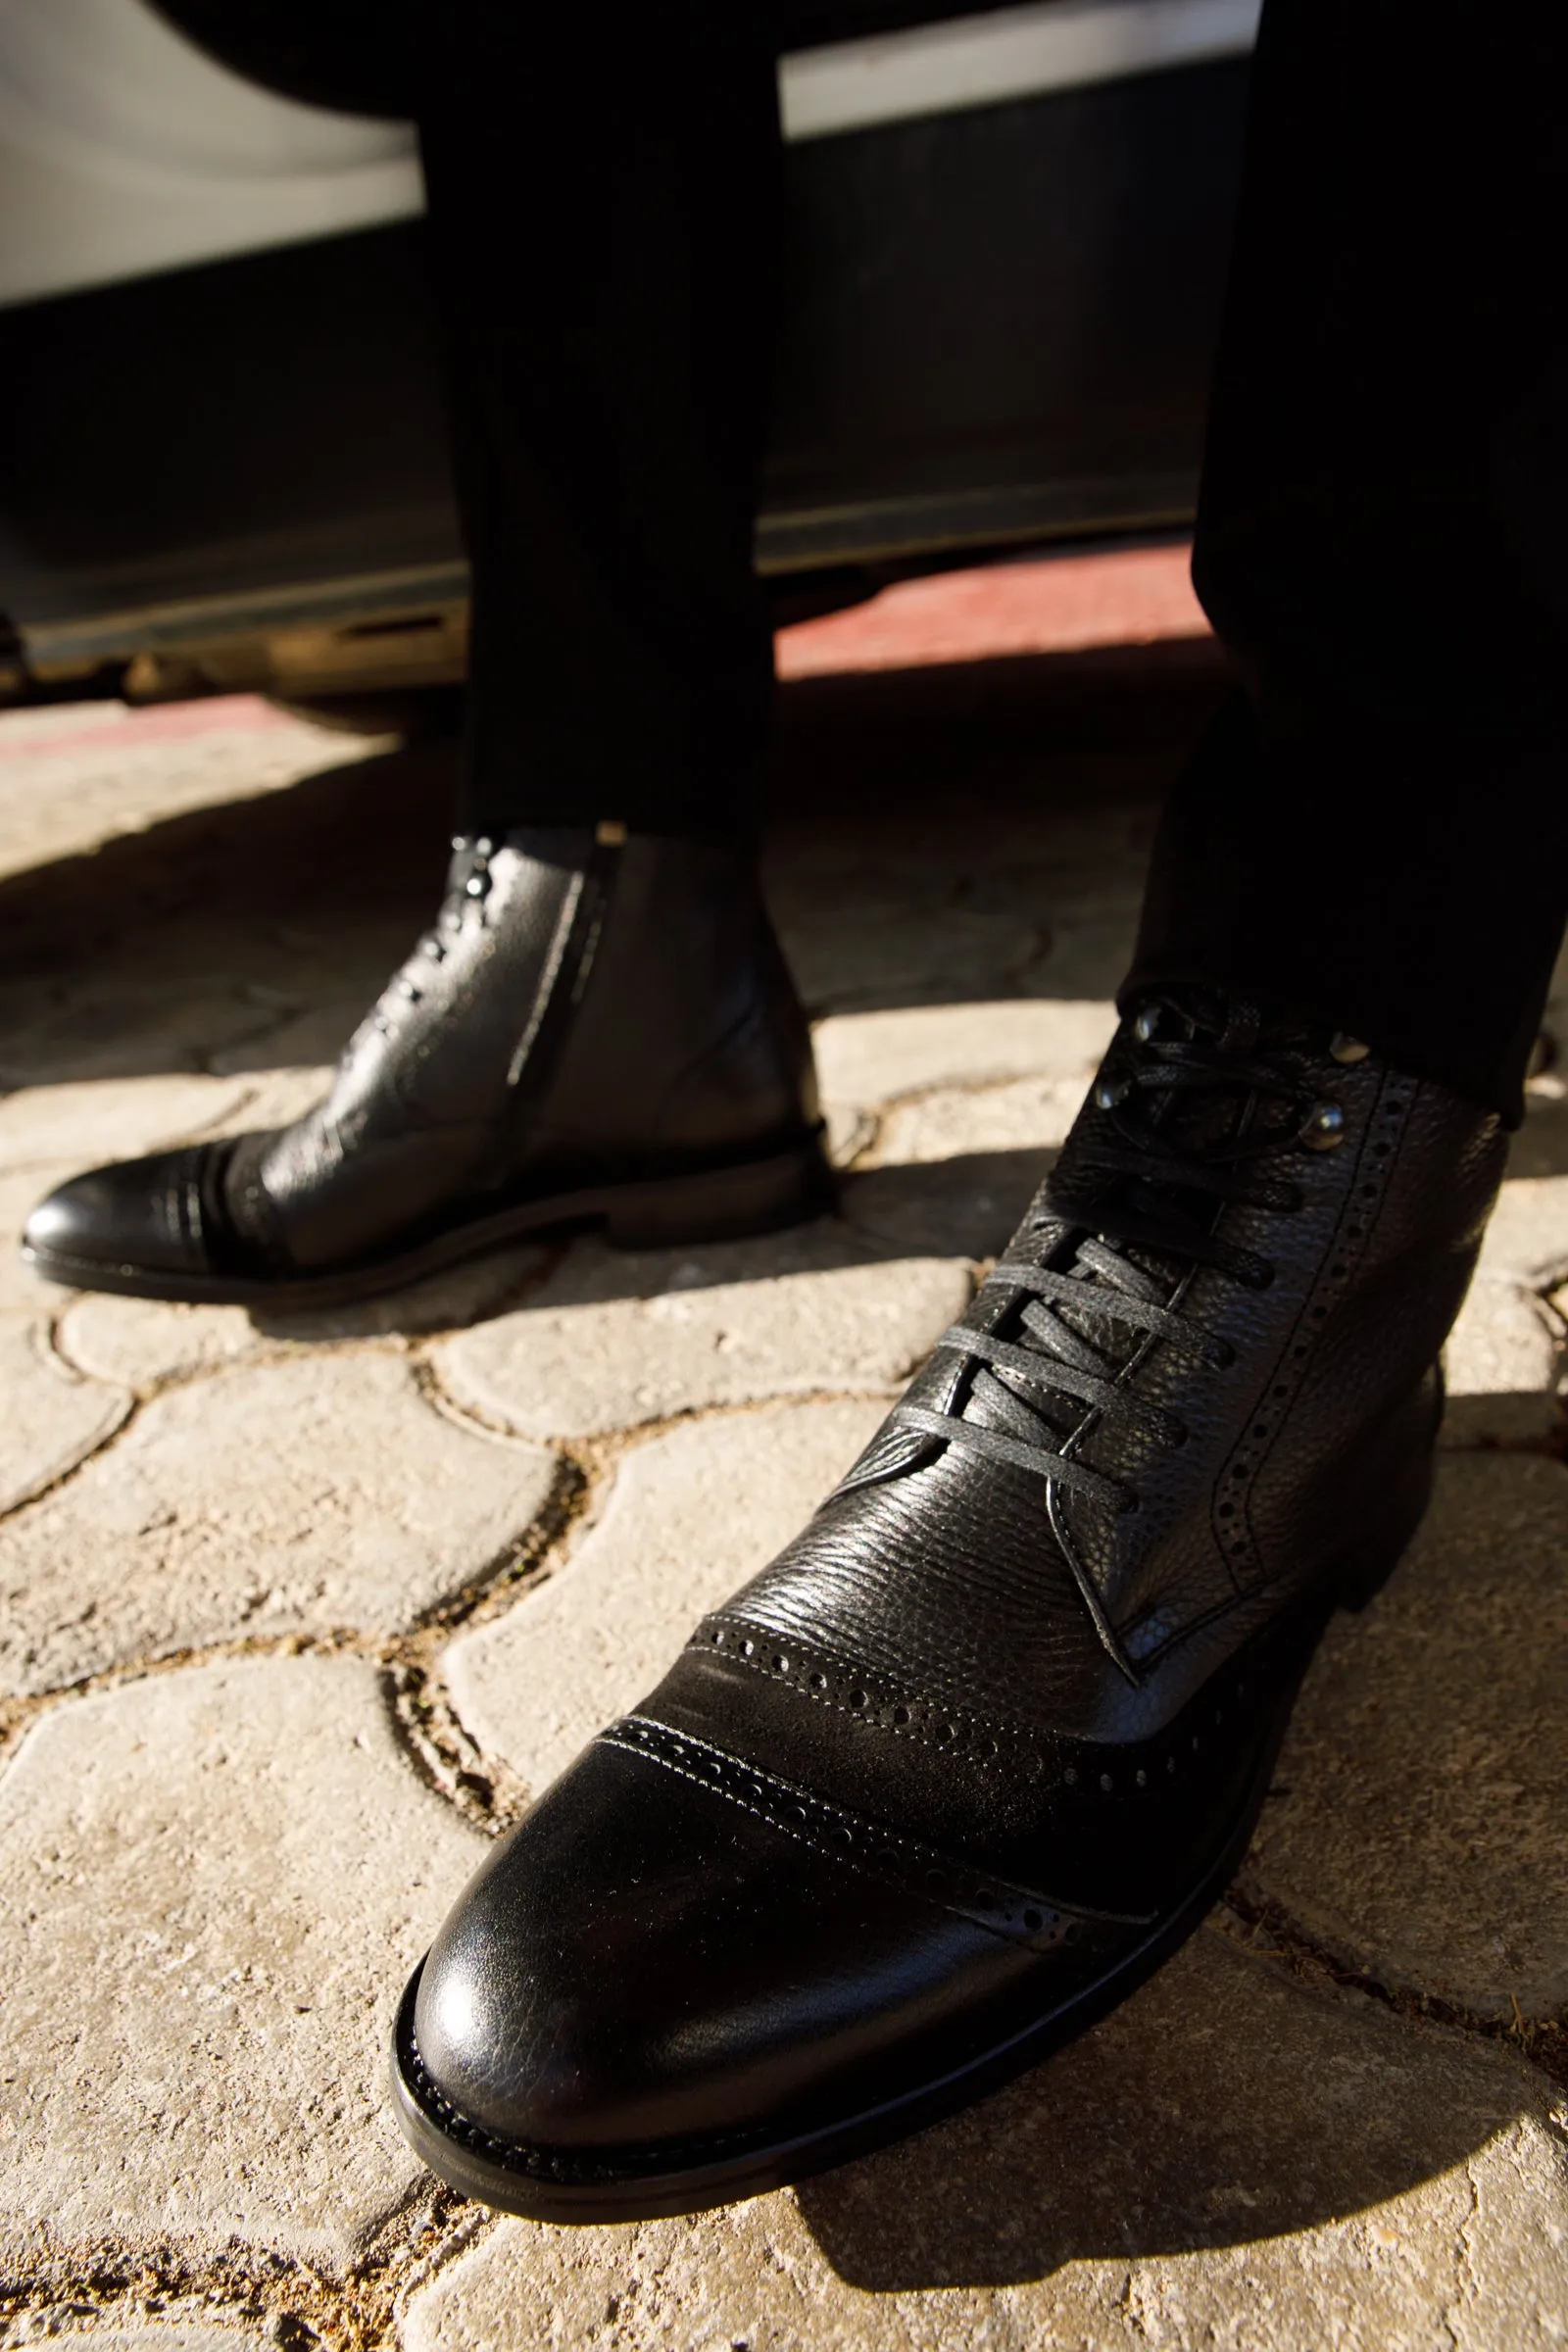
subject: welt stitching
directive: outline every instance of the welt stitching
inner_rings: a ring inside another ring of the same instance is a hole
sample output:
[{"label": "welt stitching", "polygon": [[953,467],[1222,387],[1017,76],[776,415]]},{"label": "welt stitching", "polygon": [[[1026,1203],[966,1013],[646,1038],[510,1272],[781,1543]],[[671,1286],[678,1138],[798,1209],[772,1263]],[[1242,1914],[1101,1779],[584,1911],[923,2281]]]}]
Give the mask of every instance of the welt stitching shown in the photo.
[{"label": "welt stitching", "polygon": [[[421,2104],[438,2117],[448,2115],[462,2128],[462,2136],[504,2159],[515,2155],[521,2162],[506,2169],[523,2171],[532,2177],[554,2179],[569,2186],[615,2182],[630,2177],[607,2165],[539,2144],[506,2139],[487,2131],[440,2091],[426,2067],[412,2026],[406,2034]],[[682,2147],[682,2156],[759,2144],[759,2133],[754,2131],[706,2136]],[[658,2143],[639,2142],[630,2154],[657,2160],[661,2152]]]}]

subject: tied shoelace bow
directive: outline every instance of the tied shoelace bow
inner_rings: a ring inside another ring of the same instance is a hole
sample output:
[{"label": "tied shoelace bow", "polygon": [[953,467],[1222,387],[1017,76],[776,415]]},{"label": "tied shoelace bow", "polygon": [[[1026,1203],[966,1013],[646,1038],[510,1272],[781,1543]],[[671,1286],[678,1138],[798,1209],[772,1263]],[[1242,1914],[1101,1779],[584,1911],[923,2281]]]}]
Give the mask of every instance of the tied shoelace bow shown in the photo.
[{"label": "tied shoelace bow", "polygon": [[[1101,1417],[1136,1422],[1159,1445],[1181,1446],[1188,1432],[1175,1413],[1138,1397],[1128,1377],[1157,1342],[1221,1371],[1235,1359],[1230,1344],[1200,1326],[1182,1304],[1195,1267],[1212,1266],[1250,1288],[1265,1289],[1274,1276],[1271,1260],[1221,1236],[1216,1226],[1228,1203],[1290,1214],[1301,1205],[1300,1188],[1256,1164],[1295,1142],[1319,1151],[1340,1142],[1344,1117],[1335,1104],[1312,1102],[1299,1057],[1263,1039],[1262,1017],[1253,1005],[1162,996],[1146,1004],[1094,1094],[1106,1117],[1075,1141],[1030,1224],[1058,1229],[1047,1264],[1010,1256],[997,1264],[974,1304],[981,1321],[951,1326],[936,1346],[961,1358],[945,1410],[906,1400],[894,1409],[895,1423],[1042,1476],[1123,1513],[1138,1508],[1137,1492],[1078,1458],[1078,1450]],[[1102,1640],[1120,1656],[1097,1595],[1084,1590]]]}]

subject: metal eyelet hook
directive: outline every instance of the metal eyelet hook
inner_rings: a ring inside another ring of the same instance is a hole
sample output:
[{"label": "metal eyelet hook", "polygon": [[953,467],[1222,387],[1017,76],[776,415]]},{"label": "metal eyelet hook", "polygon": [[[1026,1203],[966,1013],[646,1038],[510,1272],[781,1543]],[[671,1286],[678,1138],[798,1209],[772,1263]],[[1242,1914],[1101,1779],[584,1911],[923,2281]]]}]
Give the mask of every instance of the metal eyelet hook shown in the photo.
[{"label": "metal eyelet hook", "polygon": [[1127,1100],[1131,1090],[1130,1082],[1125,1080],[1102,1080],[1095,1087],[1093,1100],[1098,1107],[1106,1110],[1111,1110]]},{"label": "metal eyelet hook", "polygon": [[1298,1139],[1304,1148],[1320,1152],[1338,1149],[1345,1141],[1346,1121],[1343,1106],[1333,1102],[1320,1102],[1312,1106],[1300,1130]]}]

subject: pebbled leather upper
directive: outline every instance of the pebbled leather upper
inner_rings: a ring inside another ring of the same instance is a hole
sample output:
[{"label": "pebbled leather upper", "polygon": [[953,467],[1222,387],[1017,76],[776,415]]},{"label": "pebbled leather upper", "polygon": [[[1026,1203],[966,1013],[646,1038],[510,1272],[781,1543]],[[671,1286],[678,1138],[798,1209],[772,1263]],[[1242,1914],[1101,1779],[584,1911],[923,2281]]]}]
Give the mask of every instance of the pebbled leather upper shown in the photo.
[{"label": "pebbled leather upper", "polygon": [[[1333,1102],[1344,1114],[1344,1141],[1331,1152],[1304,1150],[1292,1135],[1260,1169],[1297,1197],[1291,1210],[1227,1206],[1219,1230],[1271,1269],[1262,1289],[1203,1265],[1179,1274],[1180,1315],[1226,1353],[1221,1367],[1105,1324],[1127,1389],[1150,1410],[1175,1414],[1186,1438],[1175,1447],[1148,1421],[1084,1410],[1075,1417],[1075,1454],[1116,1484],[1133,1507],[1118,1512],[1082,1494],[954,1455],[890,1419],[808,1530],[737,1600],[738,1609],[783,1636],[807,1632],[865,1662],[992,1713],[1018,1714],[1081,1736],[1129,1739],[1169,1713],[1209,1670],[1204,1624],[1222,1614],[1224,1649],[1292,1592],[1311,1588],[1378,1525],[1394,1462],[1423,1457],[1433,1426],[1432,1368],[1466,1290],[1506,1153],[1500,1123],[1439,1087],[1403,1077],[1370,1058],[1351,1068],[1297,1054],[1302,1103]],[[1067,1262],[1079,1230],[1056,1207],[1112,1119],[1090,1096],[1055,1171],[1006,1257]],[[1087,1582],[1133,1672],[1106,1674],[1102,1645],[1076,1639]],[[965,1322],[982,1331],[1010,1329],[1017,1302],[1001,1277],[984,1285]],[[939,1351],[917,1377],[910,1396],[934,1403],[965,1382],[960,1361]],[[1113,1088],[1138,1048],[1125,1024],[1101,1074]]]},{"label": "pebbled leather upper", "polygon": [[[1259,1046],[1254,1021],[1234,1065],[1260,1081],[1225,1083],[1226,1036],[1206,1054],[1219,1078],[1160,1101],[1159,1046],[1124,1024],[1054,1173],[971,1309],[801,1536],[709,1620],[647,1701],[594,1744],[491,1861],[431,1948],[415,2011],[421,2078],[433,2106],[524,2167],[571,2149],[622,2175],[844,2113],[906,2088],[1110,1978],[1209,1881],[1255,1803],[1303,1664],[1334,1601],[1386,1572],[1421,1517],[1441,1398],[1436,1359],[1469,1277],[1506,1151],[1499,1121],[1440,1089],[1288,1032]],[[1160,1184],[1125,1169],[1181,1165],[1184,1151],[1218,1168],[1213,1199],[1185,1198],[1194,1263],[1154,1213]],[[1049,1295],[1066,1321],[1036,1346],[1025,1309]],[[1017,1351],[1028,1372],[965,1350],[972,1336]],[[1157,1101],[1136,1133],[1125,1107],[1142,1087]],[[1100,1401],[1052,1390],[1058,1363]]]},{"label": "pebbled leather upper", "polygon": [[371,1259],[388,1247],[518,1200],[762,1154],[809,1136],[818,1117],[808,1033],[746,856],[719,845],[639,834],[606,846],[587,830],[530,829],[496,841],[457,843],[441,912],[350,1041],[326,1100],[288,1127],[92,1171],[61,1188],[32,1213],[24,1244],[64,1258],[185,1272],[312,1273]]}]

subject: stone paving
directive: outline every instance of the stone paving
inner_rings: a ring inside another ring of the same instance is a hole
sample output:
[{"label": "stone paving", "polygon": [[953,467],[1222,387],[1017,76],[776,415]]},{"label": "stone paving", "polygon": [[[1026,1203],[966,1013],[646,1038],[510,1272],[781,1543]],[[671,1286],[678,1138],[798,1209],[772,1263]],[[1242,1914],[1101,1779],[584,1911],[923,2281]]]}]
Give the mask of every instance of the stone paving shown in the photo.
[{"label": "stone paving", "polygon": [[[407,1970],[476,1859],[598,1724],[646,1690],[693,1618],[769,1555],[838,1473],[999,1247],[1060,1142],[1108,1027],[1159,784],[1216,692],[1201,647],[790,688],[768,882],[810,1008],[844,1195],[840,1216],[769,1241],[618,1256],[591,1239],[522,1249],[363,1309],[289,1318],[64,1295],[0,1259],[0,2342],[80,2337],[103,2352],[244,2352],[267,2345],[901,2352],[937,2346],[1504,2352],[1568,2343],[1568,1450],[1560,1393],[1568,1294],[1568,1092],[1547,1051],[1484,1265],[1448,1354],[1452,1396],[1436,1505],[1407,1561],[1365,1616],[1338,1621],[1310,1677],[1254,1847],[1225,1905],[1159,1979],[1064,2055],[954,2123],[813,2183],[696,2221],[570,2232],[492,2218],[436,2187],[404,2147],[382,2098],[386,2029]],[[396,754],[231,705],[169,730],[102,710],[0,722],[0,1219],[92,1159],[290,1114],[433,899],[452,760],[442,746]]]}]

